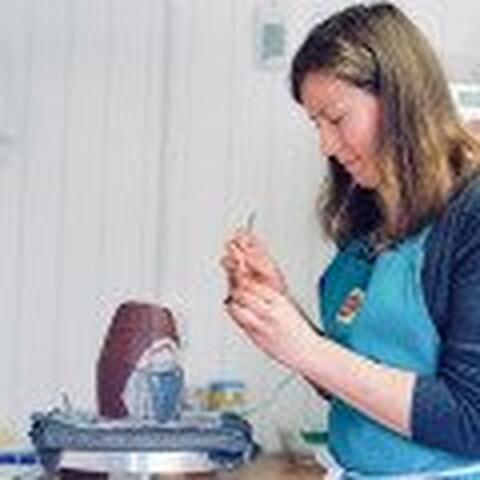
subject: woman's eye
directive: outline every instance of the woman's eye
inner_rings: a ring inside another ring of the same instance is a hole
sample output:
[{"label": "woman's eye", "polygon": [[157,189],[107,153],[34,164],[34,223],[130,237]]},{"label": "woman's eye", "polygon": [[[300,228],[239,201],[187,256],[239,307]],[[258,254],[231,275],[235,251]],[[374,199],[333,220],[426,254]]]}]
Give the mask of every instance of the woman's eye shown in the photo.
[{"label": "woman's eye", "polygon": [[334,125],[336,125],[340,124],[345,117],[344,115],[340,115],[342,116],[337,116],[330,119],[330,123]]}]

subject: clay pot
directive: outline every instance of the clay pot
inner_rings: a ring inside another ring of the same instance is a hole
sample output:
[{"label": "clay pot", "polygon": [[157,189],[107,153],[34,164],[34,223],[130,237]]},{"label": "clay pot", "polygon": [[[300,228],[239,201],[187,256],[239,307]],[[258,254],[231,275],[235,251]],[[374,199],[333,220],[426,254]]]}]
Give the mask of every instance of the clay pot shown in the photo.
[{"label": "clay pot", "polygon": [[97,404],[100,415],[110,418],[119,418],[127,416],[129,412],[122,398],[122,393],[129,377],[143,353],[157,340],[169,338],[179,347],[179,339],[175,319],[169,310],[156,305],[131,301],[120,305],[113,318],[104,341],[97,364],[97,386]]}]

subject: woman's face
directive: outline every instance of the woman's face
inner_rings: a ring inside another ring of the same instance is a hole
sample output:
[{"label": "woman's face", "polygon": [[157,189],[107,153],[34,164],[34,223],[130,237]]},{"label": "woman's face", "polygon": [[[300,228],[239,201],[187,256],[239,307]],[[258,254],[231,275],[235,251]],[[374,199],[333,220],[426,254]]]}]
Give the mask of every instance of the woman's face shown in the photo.
[{"label": "woman's face", "polygon": [[380,181],[377,152],[378,152],[381,111],[380,101],[374,96],[365,91],[335,77],[324,73],[313,72],[306,75],[301,88],[301,98],[303,106],[319,132],[321,149],[323,154],[328,157],[334,157],[361,187],[371,189],[376,189]]}]

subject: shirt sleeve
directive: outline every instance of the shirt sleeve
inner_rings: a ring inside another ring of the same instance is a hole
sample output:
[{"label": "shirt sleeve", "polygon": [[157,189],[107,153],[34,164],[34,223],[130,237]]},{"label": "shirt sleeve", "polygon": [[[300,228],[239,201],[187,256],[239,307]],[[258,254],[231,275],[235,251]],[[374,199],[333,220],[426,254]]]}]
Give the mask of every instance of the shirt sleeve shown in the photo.
[{"label": "shirt sleeve", "polygon": [[446,245],[450,252],[447,256],[451,259],[448,268],[448,288],[443,292],[448,296],[442,302],[446,310],[444,314],[446,321],[440,332],[442,343],[439,355],[437,373],[433,376],[418,376],[414,387],[411,417],[412,440],[465,457],[480,457],[480,195],[476,195],[477,199],[468,206],[467,211],[458,212],[459,227],[454,239]]}]

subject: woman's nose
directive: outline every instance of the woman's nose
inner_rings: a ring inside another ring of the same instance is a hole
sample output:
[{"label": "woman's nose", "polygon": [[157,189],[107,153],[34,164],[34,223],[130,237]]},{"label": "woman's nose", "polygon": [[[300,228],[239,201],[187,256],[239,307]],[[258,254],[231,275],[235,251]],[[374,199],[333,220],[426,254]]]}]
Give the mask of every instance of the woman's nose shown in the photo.
[{"label": "woman's nose", "polygon": [[337,133],[330,127],[325,127],[320,130],[320,148],[324,156],[328,157],[331,156],[336,156],[340,150],[341,144],[338,133]]}]

